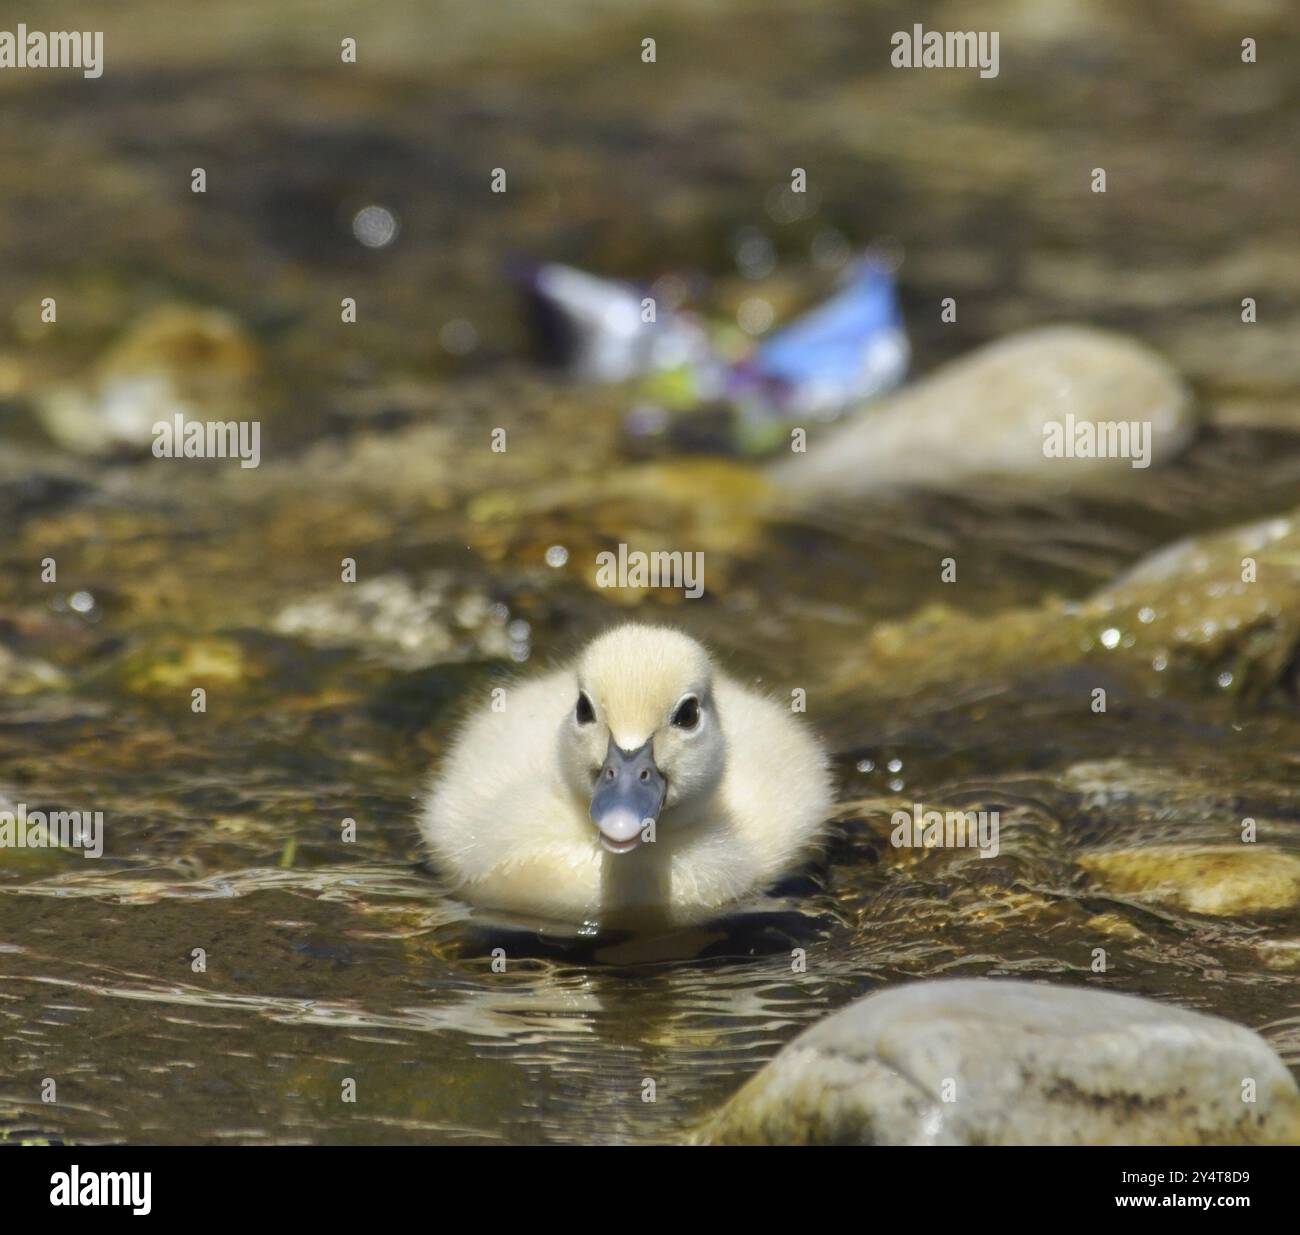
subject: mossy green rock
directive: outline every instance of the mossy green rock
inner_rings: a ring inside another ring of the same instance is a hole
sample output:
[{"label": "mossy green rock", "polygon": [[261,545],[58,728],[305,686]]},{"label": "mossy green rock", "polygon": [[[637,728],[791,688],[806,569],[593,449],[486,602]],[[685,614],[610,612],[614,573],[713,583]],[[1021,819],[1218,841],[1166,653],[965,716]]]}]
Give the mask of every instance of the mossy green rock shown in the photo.
[{"label": "mossy green rock", "polygon": [[1005,611],[991,617],[968,618],[944,606],[930,607],[903,621],[882,624],[873,631],[862,653],[845,666],[840,680],[846,691],[865,688],[884,695],[907,694],[927,687],[1053,670],[1083,662],[1132,677],[1153,693],[1215,693],[1255,699],[1279,687],[1294,689],[1300,637],[1300,521],[1295,513],[1189,538],[1157,551],[1082,602],[1049,601],[1037,607]]},{"label": "mossy green rock", "polygon": [[1209,916],[1228,917],[1288,910],[1300,904],[1300,856],[1269,846],[1240,843],[1228,845],[1164,845],[1084,854],[1077,860],[1102,889],[1142,901],[1173,906]]}]

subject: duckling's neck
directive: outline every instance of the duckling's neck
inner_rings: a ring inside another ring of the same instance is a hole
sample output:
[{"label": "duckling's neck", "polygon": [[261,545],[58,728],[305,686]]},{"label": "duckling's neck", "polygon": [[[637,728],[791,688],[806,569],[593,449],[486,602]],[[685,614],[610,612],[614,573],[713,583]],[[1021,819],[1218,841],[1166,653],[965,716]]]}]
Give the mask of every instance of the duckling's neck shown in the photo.
[{"label": "duckling's neck", "polygon": [[602,856],[602,923],[614,927],[635,927],[641,931],[670,923],[673,916],[674,897],[673,880],[674,856],[698,841],[703,830],[714,824],[715,804],[711,799],[686,809],[675,808],[669,818],[659,820],[655,841],[644,843],[629,853],[619,854],[604,852]]},{"label": "duckling's neck", "polygon": [[670,917],[672,901],[672,864],[669,852],[657,844],[643,844],[630,853],[620,854],[605,852],[602,856],[602,926],[643,928],[661,921],[666,924]]}]

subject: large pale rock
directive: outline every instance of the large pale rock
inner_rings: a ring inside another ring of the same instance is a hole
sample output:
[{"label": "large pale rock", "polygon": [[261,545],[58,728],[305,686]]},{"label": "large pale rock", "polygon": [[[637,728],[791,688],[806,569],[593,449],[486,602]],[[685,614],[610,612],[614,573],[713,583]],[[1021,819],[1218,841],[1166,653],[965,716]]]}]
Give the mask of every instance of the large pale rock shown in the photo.
[{"label": "large pale rock", "polygon": [[[793,1041],[697,1133],[695,1140],[712,1143],[996,1144],[1227,1144],[1300,1143],[1300,1091],[1281,1060],[1257,1034],[1227,1021],[1131,996],[1013,981],[977,979],[921,982],[870,995],[822,1021]],[[1255,1101],[1243,1100],[1252,1082]]]},{"label": "large pale rock", "polygon": [[1050,457],[1045,451],[1045,425],[1071,426],[1071,439],[1082,425],[1133,422],[1149,426],[1149,467],[1181,451],[1193,431],[1191,400],[1186,386],[1168,363],[1139,343],[1114,334],[1076,326],[1056,326],[1030,331],[984,346],[896,394],[801,454],[777,465],[771,474],[779,487],[794,498],[850,497],[895,487],[949,488],[975,478],[1012,478],[1041,489],[1071,486],[1098,474],[1133,470],[1131,458]]}]

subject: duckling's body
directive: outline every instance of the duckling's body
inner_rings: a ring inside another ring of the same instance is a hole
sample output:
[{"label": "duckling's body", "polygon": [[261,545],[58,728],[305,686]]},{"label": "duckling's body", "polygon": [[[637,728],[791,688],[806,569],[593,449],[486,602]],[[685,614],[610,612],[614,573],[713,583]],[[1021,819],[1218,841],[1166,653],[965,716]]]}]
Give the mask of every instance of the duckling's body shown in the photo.
[{"label": "duckling's body", "polygon": [[602,635],[569,667],[508,689],[502,711],[485,710],[463,729],[436,779],[420,823],[436,865],[460,895],[477,904],[574,923],[629,927],[696,922],[715,916],[733,901],[767,887],[805,858],[818,839],[832,799],[829,777],[819,746],[786,709],[716,672],[700,644],[673,630],[628,624]]}]

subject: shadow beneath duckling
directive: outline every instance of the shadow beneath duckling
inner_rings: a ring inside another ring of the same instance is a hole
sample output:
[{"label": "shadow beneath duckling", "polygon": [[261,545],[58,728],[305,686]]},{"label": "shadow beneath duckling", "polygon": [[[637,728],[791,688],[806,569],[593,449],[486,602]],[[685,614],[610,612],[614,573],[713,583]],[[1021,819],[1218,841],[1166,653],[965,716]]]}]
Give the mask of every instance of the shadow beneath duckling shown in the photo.
[{"label": "shadow beneath duckling", "polygon": [[575,965],[630,966],[665,963],[765,957],[811,946],[837,927],[834,917],[810,910],[811,896],[822,889],[820,882],[808,873],[785,879],[768,894],[739,905],[717,919],[695,925],[646,930],[582,927],[475,908],[462,926],[461,952],[484,955],[499,947],[513,958],[542,959]]}]

